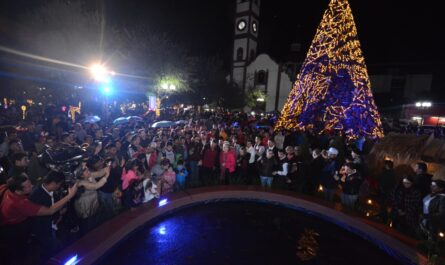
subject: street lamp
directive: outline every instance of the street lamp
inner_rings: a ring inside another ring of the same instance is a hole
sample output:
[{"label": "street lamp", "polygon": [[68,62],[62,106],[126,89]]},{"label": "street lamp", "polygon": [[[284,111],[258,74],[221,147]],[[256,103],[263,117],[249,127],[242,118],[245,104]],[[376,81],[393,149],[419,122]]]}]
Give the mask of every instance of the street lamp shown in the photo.
[{"label": "street lamp", "polygon": [[92,76],[96,81],[102,82],[107,80],[108,76],[108,72],[106,68],[103,65],[99,64],[93,64],[89,69]]},{"label": "street lamp", "polygon": [[169,90],[171,91],[176,90],[176,86],[173,84],[165,83],[163,83],[159,86],[164,90]]}]

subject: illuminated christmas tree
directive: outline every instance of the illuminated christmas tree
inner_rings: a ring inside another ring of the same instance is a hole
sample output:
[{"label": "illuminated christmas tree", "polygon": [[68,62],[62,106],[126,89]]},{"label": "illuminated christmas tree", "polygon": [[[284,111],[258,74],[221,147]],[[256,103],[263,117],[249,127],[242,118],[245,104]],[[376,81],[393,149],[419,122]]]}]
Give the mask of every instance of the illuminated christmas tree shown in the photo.
[{"label": "illuminated christmas tree", "polygon": [[325,12],[304,62],[295,82],[292,90],[277,122],[276,129],[290,129],[311,130],[318,133],[337,131],[351,138],[366,136],[377,138],[383,137],[383,132],[380,117],[372,95],[369,78],[357,35],[357,31],[349,4],[347,0],[332,0]]}]

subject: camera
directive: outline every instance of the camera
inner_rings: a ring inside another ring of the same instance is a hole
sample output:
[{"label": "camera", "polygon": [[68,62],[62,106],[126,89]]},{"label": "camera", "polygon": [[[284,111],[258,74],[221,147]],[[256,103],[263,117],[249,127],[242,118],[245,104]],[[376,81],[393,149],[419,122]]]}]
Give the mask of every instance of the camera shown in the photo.
[{"label": "camera", "polygon": [[38,156],[39,160],[47,169],[63,173],[65,177],[65,182],[71,185],[80,177],[83,172],[81,165],[83,159],[87,157],[87,151],[77,146],[62,146],[54,148],[48,148],[42,153]]}]

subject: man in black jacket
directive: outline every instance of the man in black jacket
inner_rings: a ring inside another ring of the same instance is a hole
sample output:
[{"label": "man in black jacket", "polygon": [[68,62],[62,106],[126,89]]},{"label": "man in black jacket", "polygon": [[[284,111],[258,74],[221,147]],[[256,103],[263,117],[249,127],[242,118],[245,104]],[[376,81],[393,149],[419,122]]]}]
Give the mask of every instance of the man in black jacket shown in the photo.
[{"label": "man in black jacket", "polygon": [[418,162],[414,167],[416,174],[414,177],[414,184],[421,193],[422,198],[429,194],[430,193],[430,189],[432,177],[432,175],[428,174],[427,171],[427,164],[423,162]]},{"label": "man in black jacket", "polygon": [[428,236],[434,240],[440,237],[444,237],[445,229],[445,181],[441,180],[433,180],[431,186],[431,193],[423,199],[423,216],[421,224],[422,229],[427,232]]},{"label": "man in black jacket", "polygon": [[273,150],[268,150],[265,152],[266,156],[261,159],[258,165],[259,169],[259,173],[262,187],[265,188],[271,188],[273,180],[273,174],[275,171],[278,164],[275,158]]},{"label": "man in black jacket", "polygon": [[[52,215],[34,217],[32,221],[32,231],[39,242],[40,247],[41,261],[43,262],[57,252],[57,239],[55,235],[56,230],[55,221],[56,214]],[[29,197],[29,200],[39,205],[50,207],[58,200],[54,193],[59,190],[65,178],[63,173],[52,171],[44,178],[43,184],[42,184],[35,188]]]},{"label": "man in black jacket", "polygon": [[321,182],[323,174],[323,169],[325,165],[325,161],[321,154],[321,150],[317,148],[312,151],[312,159],[309,163],[309,176],[310,180],[309,187],[309,194],[312,195],[316,192]]}]

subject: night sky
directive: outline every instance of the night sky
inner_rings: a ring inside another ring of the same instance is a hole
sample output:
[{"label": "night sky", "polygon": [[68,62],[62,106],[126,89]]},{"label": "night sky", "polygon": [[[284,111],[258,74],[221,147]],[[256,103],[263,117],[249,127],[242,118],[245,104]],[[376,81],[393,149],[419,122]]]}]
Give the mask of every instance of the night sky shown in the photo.
[{"label": "night sky", "polygon": [[[428,68],[445,60],[443,46],[438,40],[443,30],[439,20],[440,16],[439,1],[432,1],[350,0],[365,58],[368,64],[384,64],[409,63],[422,64]],[[143,24],[156,31],[166,33],[190,50],[192,54],[207,56],[219,55],[229,64],[232,42],[235,0],[109,0],[97,1],[91,0],[88,5],[103,5],[108,25],[132,27]],[[291,43],[297,41],[302,44],[302,54],[303,59],[329,0],[296,0],[292,1],[276,0],[262,0],[259,34],[259,52],[266,52],[278,61],[285,60]],[[39,0],[0,0],[0,19],[9,23],[20,23],[20,15],[46,2]],[[6,46],[12,43],[8,35],[0,37],[0,44]]]}]

